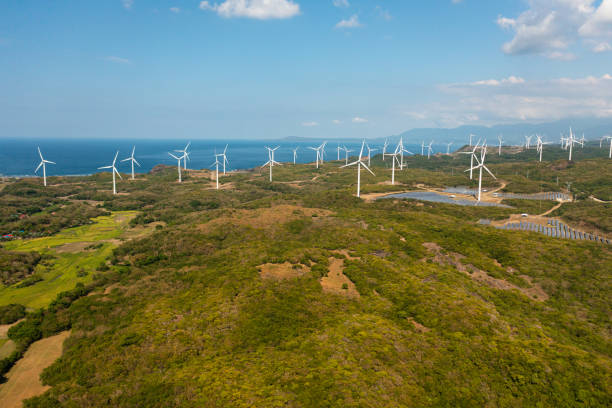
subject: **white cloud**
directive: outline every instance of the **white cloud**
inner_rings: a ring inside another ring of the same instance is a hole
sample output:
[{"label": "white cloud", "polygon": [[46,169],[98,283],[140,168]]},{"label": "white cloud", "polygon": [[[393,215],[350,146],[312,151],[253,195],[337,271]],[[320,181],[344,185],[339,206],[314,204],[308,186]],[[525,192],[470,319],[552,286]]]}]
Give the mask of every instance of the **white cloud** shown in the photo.
[{"label": "white cloud", "polygon": [[121,0],[124,8],[130,10],[132,8],[134,1],[135,0]]},{"label": "white cloud", "polygon": [[342,20],[336,24],[335,28],[357,28],[362,26],[363,25],[359,22],[358,15],[357,16],[356,14],[351,16],[348,20]]},{"label": "white cloud", "polygon": [[390,14],[388,10],[384,9],[380,6],[377,5],[375,8],[376,11],[378,11],[380,17],[388,21],[392,19],[392,15]]},{"label": "white cloud", "polygon": [[336,120],[332,120],[332,123],[336,125],[342,124],[343,122],[339,120],[335,119]]},{"label": "white cloud", "polygon": [[311,122],[304,122],[303,121],[302,126],[307,127],[314,127],[319,125],[319,123],[314,121],[309,121]]},{"label": "white cloud", "polygon": [[352,120],[353,123],[357,123],[361,124],[369,122],[368,121],[367,119],[360,117],[354,117]]},{"label": "white cloud", "polygon": [[505,84],[521,84],[525,82],[524,78],[519,77],[511,76],[510,77],[499,80],[494,79],[484,80],[477,81],[472,83],[474,85],[497,86],[499,86]]},{"label": "white cloud", "polygon": [[342,8],[346,8],[350,6],[348,0],[333,0],[333,4],[335,7]]},{"label": "white cloud", "polygon": [[171,7],[168,9],[172,12],[176,14],[180,13],[180,8],[178,7]]},{"label": "white cloud", "polygon": [[131,64],[131,61],[128,59],[116,56],[105,56],[107,57],[103,57],[102,60],[109,62],[120,64]]},{"label": "white cloud", "polygon": [[499,16],[496,23],[502,28],[513,32],[513,39],[502,45],[502,50],[507,54],[513,55],[530,54],[538,54],[553,59],[570,60],[575,58],[574,54],[567,50],[576,43],[583,45],[590,43],[584,40],[598,38],[601,43],[603,38],[612,37],[612,0],[579,0],[527,0],[529,8],[515,18]]},{"label": "white cloud", "polygon": [[487,125],[499,123],[514,123],[518,121],[540,122],[577,117],[612,117],[612,75],[606,74],[601,76],[590,76],[579,78],[562,78],[530,81],[519,78],[512,80],[489,80],[467,83],[439,85],[437,89],[436,102],[427,104],[414,104],[401,107],[400,112],[419,122],[420,125],[455,126],[466,124],[480,124]]},{"label": "white cloud", "polygon": [[593,52],[598,53],[600,53],[610,51],[612,50],[612,46],[607,42],[597,43],[593,48]]},{"label": "white cloud", "polygon": [[231,18],[240,17],[264,20],[269,19],[284,19],[294,17],[300,13],[300,6],[292,0],[226,0],[221,3],[212,3],[208,1],[201,1],[199,7],[201,10],[210,10],[225,18]]}]

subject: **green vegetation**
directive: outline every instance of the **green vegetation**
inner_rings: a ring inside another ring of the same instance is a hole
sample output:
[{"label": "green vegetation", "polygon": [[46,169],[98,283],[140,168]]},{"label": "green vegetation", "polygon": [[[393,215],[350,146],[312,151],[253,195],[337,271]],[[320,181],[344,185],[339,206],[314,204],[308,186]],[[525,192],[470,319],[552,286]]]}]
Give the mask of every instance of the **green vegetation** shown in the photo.
[{"label": "green vegetation", "polygon": [[10,304],[8,305],[0,306],[0,325],[10,324],[15,322],[26,315],[26,310],[24,306],[19,304]]},{"label": "green vegetation", "polygon": [[[180,186],[164,166],[138,181],[120,184],[128,194],[111,197],[94,187],[109,184],[107,175],[62,180],[62,188],[78,183],[79,200],[99,200],[106,211],[140,210],[96,218],[93,223],[34,240],[17,240],[6,243],[5,250],[17,253],[32,251],[55,258],[37,263],[33,275],[45,279],[25,288],[6,287],[0,290],[0,304],[19,303],[36,309],[8,333],[21,353],[33,340],[72,328],[61,358],[43,372],[42,379],[52,389],[25,402],[25,407],[128,406],[140,407],[415,406],[423,407],[524,406],[612,406],[612,342],[610,338],[612,299],[612,248],[592,242],[551,239],[536,233],[500,230],[477,224],[481,218],[502,219],[522,211],[539,215],[556,203],[525,200],[506,200],[516,208],[470,207],[405,200],[365,202],[354,197],[355,171],[341,170],[332,161],[318,170],[306,165],[275,167],[275,183],[269,184],[266,173],[246,172],[222,178],[233,187],[216,192],[208,179],[191,174]],[[553,191],[571,179],[583,176],[584,191],[595,192],[611,166],[602,159],[586,159],[555,170],[558,164],[519,159],[502,163],[492,158],[490,167],[512,192]],[[396,175],[401,189],[469,184],[464,172],[465,157],[447,156],[430,159],[408,158],[408,168]],[[605,225],[610,207],[577,194],[581,200],[558,208],[564,219]],[[393,186],[377,184],[388,180],[389,171],[378,155],[372,162],[376,176],[363,175],[364,191],[389,191]],[[319,279],[331,276],[332,258],[344,259],[344,274],[353,283],[340,282],[336,292],[325,291]],[[290,263],[284,279],[262,278],[258,265]],[[77,252],[65,252],[77,243],[83,244]],[[347,296],[353,284],[360,296]],[[487,186],[501,185],[491,178]],[[61,288],[54,285],[66,277]]]}]

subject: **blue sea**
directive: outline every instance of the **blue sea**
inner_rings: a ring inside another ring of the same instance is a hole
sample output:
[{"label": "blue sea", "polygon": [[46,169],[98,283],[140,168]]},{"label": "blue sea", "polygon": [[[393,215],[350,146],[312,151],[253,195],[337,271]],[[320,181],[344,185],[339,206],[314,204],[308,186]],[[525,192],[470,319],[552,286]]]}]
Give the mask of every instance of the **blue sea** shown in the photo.
[{"label": "blue sea", "polygon": [[[136,140],[98,139],[9,139],[0,139],[0,176],[33,176],[40,161],[37,150],[39,145],[45,159],[58,163],[47,167],[47,175],[88,175],[98,172],[97,168],[110,165],[116,152],[119,151],[117,167],[119,171],[127,173],[131,170],[129,162],[118,162],[130,156],[133,146],[136,146],[135,157],[142,167],[136,167],[136,173],[146,173],[159,164],[176,165],[176,160],[170,157],[167,153],[184,148],[189,141],[173,139],[164,140],[156,139],[150,140],[140,139]],[[192,140],[190,150],[190,160],[187,167],[194,169],[211,168],[215,160],[214,152],[221,153],[228,143],[227,156],[230,170],[250,169],[264,164],[268,159],[268,153],[264,146],[279,147],[275,154],[275,160],[281,162],[293,162],[293,149],[299,147],[297,162],[302,163],[314,162],[317,154],[308,147],[320,145],[321,140],[303,141],[275,140]],[[326,150],[325,161],[337,160],[337,143],[353,151],[350,155],[357,155],[361,145],[361,141],[329,141]],[[415,153],[420,153],[421,149],[420,145],[406,145],[407,149]],[[373,155],[382,153],[382,143],[370,145],[378,149]],[[435,151],[443,151],[446,146],[439,146]],[[344,160],[344,151],[339,156]]]}]

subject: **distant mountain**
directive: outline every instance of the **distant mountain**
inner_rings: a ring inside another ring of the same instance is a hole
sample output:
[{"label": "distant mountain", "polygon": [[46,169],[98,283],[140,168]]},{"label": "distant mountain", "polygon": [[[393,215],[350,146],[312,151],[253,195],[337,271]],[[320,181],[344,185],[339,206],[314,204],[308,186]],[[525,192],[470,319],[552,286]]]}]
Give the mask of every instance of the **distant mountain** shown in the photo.
[{"label": "distant mountain", "polygon": [[553,122],[534,124],[527,124],[523,123],[517,124],[486,126],[463,126],[451,129],[441,128],[422,128],[412,129],[395,136],[390,136],[391,141],[397,139],[401,136],[406,143],[418,143],[434,140],[435,144],[452,142],[457,143],[466,143],[470,134],[485,138],[491,143],[497,141],[497,136],[501,134],[506,143],[524,143],[524,136],[536,133],[544,135],[547,140],[555,142],[559,140],[561,133],[568,133],[570,127],[580,136],[584,133],[586,139],[591,140],[598,139],[607,134],[612,134],[612,118],[585,118],[583,119],[566,119]]}]

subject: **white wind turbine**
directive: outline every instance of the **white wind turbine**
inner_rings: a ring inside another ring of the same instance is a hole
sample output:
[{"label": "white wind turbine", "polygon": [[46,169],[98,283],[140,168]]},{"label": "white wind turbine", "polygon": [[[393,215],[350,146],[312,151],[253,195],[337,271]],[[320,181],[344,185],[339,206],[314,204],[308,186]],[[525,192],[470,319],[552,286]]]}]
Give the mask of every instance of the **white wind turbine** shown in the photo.
[{"label": "white wind turbine", "polygon": [[499,144],[498,151],[498,155],[501,156],[501,152],[503,143],[503,137],[502,135],[498,135],[498,140]]},{"label": "white wind turbine", "polygon": [[541,162],[542,161],[543,145],[551,144],[548,142],[543,142],[542,138],[538,135],[537,136],[537,147],[536,149],[539,154],[539,162]]},{"label": "white wind turbine", "polygon": [[474,147],[473,145],[473,150],[470,152],[460,152],[463,154],[469,154],[470,156],[470,180],[474,179],[473,178],[473,173],[471,169],[474,167],[474,160],[476,157],[476,152],[479,147],[480,141],[480,139]]},{"label": "white wind turbine", "polygon": [[342,168],[350,166],[356,165],[358,170],[357,175],[357,197],[360,197],[360,183],[361,177],[360,175],[362,166],[373,175],[375,175],[369,168],[362,160],[363,152],[365,144],[365,141],[363,141],[362,144],[359,156],[358,156],[357,160],[351,163],[344,166],[342,166]]},{"label": "white wind turbine", "polygon": [[382,150],[382,155],[383,157],[382,156],[383,161],[385,160],[386,150],[388,146],[388,139],[385,139],[384,144]]},{"label": "white wind turbine", "polygon": [[453,142],[449,142],[451,143],[447,143],[447,155],[450,155],[450,147],[452,146]]},{"label": "white wind turbine", "polygon": [[188,150],[190,146],[191,142],[188,142],[184,149],[180,150],[175,150],[175,152],[179,153],[183,153],[183,155],[181,156],[184,161],[184,169],[187,170],[187,161],[189,158],[189,154]]},{"label": "white wind turbine", "polygon": [[57,163],[47,160],[44,159],[40,149],[38,146],[38,152],[41,160],[40,164],[36,167],[35,174],[42,166],[43,172],[43,182],[44,186],[47,186],[46,175],[46,164],[55,164]]},{"label": "white wind turbine", "polygon": [[470,134],[469,137],[469,146],[472,147],[472,141],[473,137],[477,136],[473,134]]},{"label": "white wind turbine", "polygon": [[321,150],[323,146],[324,145],[321,145],[317,147],[310,147],[308,148],[316,152],[316,167],[318,170],[320,161],[322,162],[321,156],[322,154]]},{"label": "white wind turbine", "polygon": [[181,183],[182,183],[181,164],[181,162],[184,158],[186,161],[185,157],[187,153],[184,150],[182,156],[176,156],[173,154],[169,152],[168,154],[173,158],[177,160],[178,162],[177,169],[178,167],[178,182]]},{"label": "white wind turbine", "polygon": [[398,150],[399,149],[399,145],[397,146],[394,152],[395,153],[383,154],[383,159],[385,155],[392,157],[392,185],[396,184],[395,183],[395,166],[396,162],[399,166],[399,161],[398,157],[400,154]]},{"label": "white wind turbine", "polygon": [[531,136],[524,136],[526,141],[525,146],[527,150],[530,149],[531,139],[532,141],[533,135],[529,135]]},{"label": "white wind turbine", "polygon": [[368,166],[372,165],[371,164],[371,154],[373,151],[377,151],[379,149],[371,148],[370,146],[366,144],[368,152],[368,157],[367,155],[368,161]]},{"label": "white wind turbine", "polygon": [[413,153],[404,148],[403,139],[401,136],[400,139],[396,148],[396,152],[398,152],[400,156],[400,170],[403,170],[404,164],[404,153],[413,154]]},{"label": "white wind turbine", "polygon": [[100,167],[97,169],[111,169],[113,185],[113,195],[117,194],[116,193],[116,179],[115,175],[119,176],[120,180],[122,177],[115,167],[116,162],[119,151],[117,151],[111,166],[106,166]]},{"label": "white wind turbine", "polygon": [[219,161],[219,157],[223,156],[223,154],[215,154],[215,162],[210,166],[212,167],[214,166],[215,167],[216,177],[216,188],[218,191],[219,187],[219,167],[221,163]]},{"label": "white wind turbine", "polygon": [[349,164],[348,163],[349,153],[353,151],[351,150],[349,150],[345,145],[344,148],[343,148],[345,152],[345,165]]},{"label": "white wind turbine", "polygon": [[481,149],[480,161],[477,156],[475,156],[476,162],[477,160],[478,165],[465,171],[470,171],[471,174],[473,170],[479,169],[479,177],[478,194],[477,201],[481,202],[482,181],[483,169],[485,169],[495,180],[496,178],[490,170],[484,165],[486,155],[487,147],[484,143]]},{"label": "white wind turbine", "polygon": [[340,145],[338,143],[337,148],[337,161],[340,161],[340,152],[342,149]]},{"label": "white wind turbine", "polygon": [[327,143],[327,141],[325,141],[321,144],[320,149],[321,149],[320,156],[320,161],[322,165],[324,162],[325,150]]},{"label": "white wind turbine", "polygon": [[[602,138],[602,142],[604,140],[610,140],[610,147],[609,154],[609,158],[612,158],[612,136],[607,135]],[[600,144],[601,146],[601,141]]]},{"label": "white wind turbine", "polygon": [[134,156],[135,152],[135,146],[134,146],[132,151],[131,156],[125,159],[121,160],[121,162],[130,161],[131,163],[131,179],[133,180],[135,179],[134,164],[138,165],[140,168],[140,165]]},{"label": "white wind turbine", "polygon": [[430,156],[433,151],[432,146],[433,142],[432,140],[428,146],[427,145],[427,150],[428,154],[427,155],[428,159],[430,159]]},{"label": "white wind turbine", "polygon": [[300,147],[295,147],[297,148],[293,149],[293,163],[295,166],[297,157],[297,152],[299,148]]},{"label": "white wind turbine", "polygon": [[222,157],[222,163],[221,163],[223,167],[223,175],[227,174],[226,173],[226,164],[229,165],[229,162],[227,158],[226,154],[228,147],[227,143],[222,153],[218,154],[219,155],[215,154],[215,156],[219,156]]},{"label": "white wind turbine", "polygon": [[265,167],[267,164],[269,167],[269,179],[271,183],[272,181],[272,169],[274,165],[281,165],[281,163],[275,161],[274,158],[274,152],[279,148],[278,146],[272,149],[272,148],[266,146],[267,151],[268,149],[269,160],[263,165],[260,167]]},{"label": "white wind turbine", "polygon": [[574,144],[579,144],[583,145],[583,142],[580,141],[575,138],[572,130],[570,126],[570,134],[568,138],[565,140],[567,140],[567,144],[569,148],[569,161],[573,160],[572,159],[573,147]]},{"label": "white wind turbine", "polygon": [[424,152],[425,146],[424,141],[422,141],[421,150],[422,150],[421,155],[422,156],[424,156]]}]

